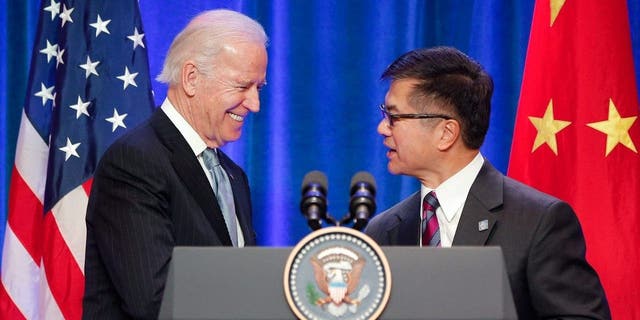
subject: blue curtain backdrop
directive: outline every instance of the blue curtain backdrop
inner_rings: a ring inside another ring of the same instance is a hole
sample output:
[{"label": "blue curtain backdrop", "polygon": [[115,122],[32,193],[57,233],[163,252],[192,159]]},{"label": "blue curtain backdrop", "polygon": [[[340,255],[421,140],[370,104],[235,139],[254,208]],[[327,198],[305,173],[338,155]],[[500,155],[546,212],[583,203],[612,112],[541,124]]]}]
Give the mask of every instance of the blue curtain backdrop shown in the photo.
[{"label": "blue curtain backdrop", "polygon": [[[418,189],[418,183],[412,178],[391,175],[387,172],[385,152],[376,129],[380,116],[376,106],[382,102],[388,84],[378,80],[382,70],[399,55],[414,48],[439,45],[455,46],[480,61],[494,78],[495,88],[490,129],[482,151],[501,171],[506,172],[534,1],[480,0],[398,1],[284,1],[200,1],[140,0],[140,4],[152,76],[158,74],[172,38],[194,15],[203,10],[223,7],[243,12],[262,23],[270,38],[269,52],[268,85],[262,92],[261,112],[249,118],[241,140],[224,147],[231,157],[245,169],[249,177],[254,205],[254,218],[260,244],[267,246],[293,245],[310,231],[299,210],[301,180],[309,170],[324,171],[329,179],[329,213],[339,218],[347,212],[350,177],[359,170],[371,171],[378,184],[378,213]],[[17,134],[27,78],[29,60],[40,1],[0,0],[0,24],[2,28],[0,39],[0,185],[0,234],[4,229],[9,181],[12,168]],[[637,0],[628,0],[637,76],[640,68],[640,5]],[[166,87],[153,81],[157,105],[164,99]]]}]

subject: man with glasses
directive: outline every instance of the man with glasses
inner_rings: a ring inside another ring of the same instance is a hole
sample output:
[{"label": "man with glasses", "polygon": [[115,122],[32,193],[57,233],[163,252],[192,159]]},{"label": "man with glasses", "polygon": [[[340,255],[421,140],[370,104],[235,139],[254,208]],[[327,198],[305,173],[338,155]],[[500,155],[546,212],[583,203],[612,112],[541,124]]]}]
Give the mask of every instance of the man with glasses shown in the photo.
[{"label": "man with glasses", "polygon": [[509,178],[494,168],[479,152],[488,129],[493,81],[480,65],[456,49],[446,47],[413,50],[401,56],[384,71],[382,78],[392,80],[384,102],[380,107],[383,118],[377,127],[387,148],[388,168],[391,173],[413,176],[421,182],[421,190],[372,219],[365,232],[381,245],[411,245],[440,247],[463,246],[501,246],[519,319],[558,318],[610,319],[610,313],[604,292],[597,274],[585,259],[585,242],[578,219],[568,204]]}]

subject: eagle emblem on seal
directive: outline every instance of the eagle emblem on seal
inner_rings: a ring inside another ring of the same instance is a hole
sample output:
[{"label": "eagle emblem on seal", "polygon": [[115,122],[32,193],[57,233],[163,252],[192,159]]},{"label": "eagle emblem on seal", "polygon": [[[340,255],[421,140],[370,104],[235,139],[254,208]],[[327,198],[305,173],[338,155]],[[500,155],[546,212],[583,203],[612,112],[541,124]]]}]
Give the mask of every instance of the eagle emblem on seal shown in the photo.
[{"label": "eagle emblem on seal", "polygon": [[324,308],[331,314],[338,317],[344,315],[348,310],[355,313],[360,302],[368,295],[370,290],[368,285],[363,285],[355,296],[354,294],[359,284],[361,275],[366,262],[364,258],[357,253],[345,247],[337,246],[324,249],[310,259],[314,271],[314,275],[317,287],[324,295],[316,298],[314,302],[317,305]]}]

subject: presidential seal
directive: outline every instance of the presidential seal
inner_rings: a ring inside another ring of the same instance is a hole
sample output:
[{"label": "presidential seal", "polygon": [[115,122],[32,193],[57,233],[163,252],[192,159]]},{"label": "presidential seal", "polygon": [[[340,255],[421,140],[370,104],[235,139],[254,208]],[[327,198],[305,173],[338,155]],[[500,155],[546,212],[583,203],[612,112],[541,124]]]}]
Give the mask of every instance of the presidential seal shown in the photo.
[{"label": "presidential seal", "polygon": [[379,246],[370,238],[361,232],[342,227],[330,227],[315,231],[307,236],[298,243],[291,253],[285,266],[284,275],[284,288],[288,305],[299,319],[332,319],[357,320],[375,319],[382,313],[389,299],[391,287],[391,274],[388,262]]}]

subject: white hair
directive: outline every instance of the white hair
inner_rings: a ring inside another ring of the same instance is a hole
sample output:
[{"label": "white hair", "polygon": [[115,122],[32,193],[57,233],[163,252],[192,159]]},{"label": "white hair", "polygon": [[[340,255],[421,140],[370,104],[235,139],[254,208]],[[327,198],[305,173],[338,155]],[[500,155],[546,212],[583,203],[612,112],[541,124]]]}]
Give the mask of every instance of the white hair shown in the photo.
[{"label": "white hair", "polygon": [[226,44],[244,42],[253,42],[262,44],[266,47],[268,39],[262,26],[256,21],[238,12],[222,9],[204,11],[190,21],[188,25],[175,37],[165,59],[162,72],[155,78],[160,82],[172,85],[180,82],[181,68],[185,61],[192,59],[199,71],[206,75],[212,75],[213,59]]}]

